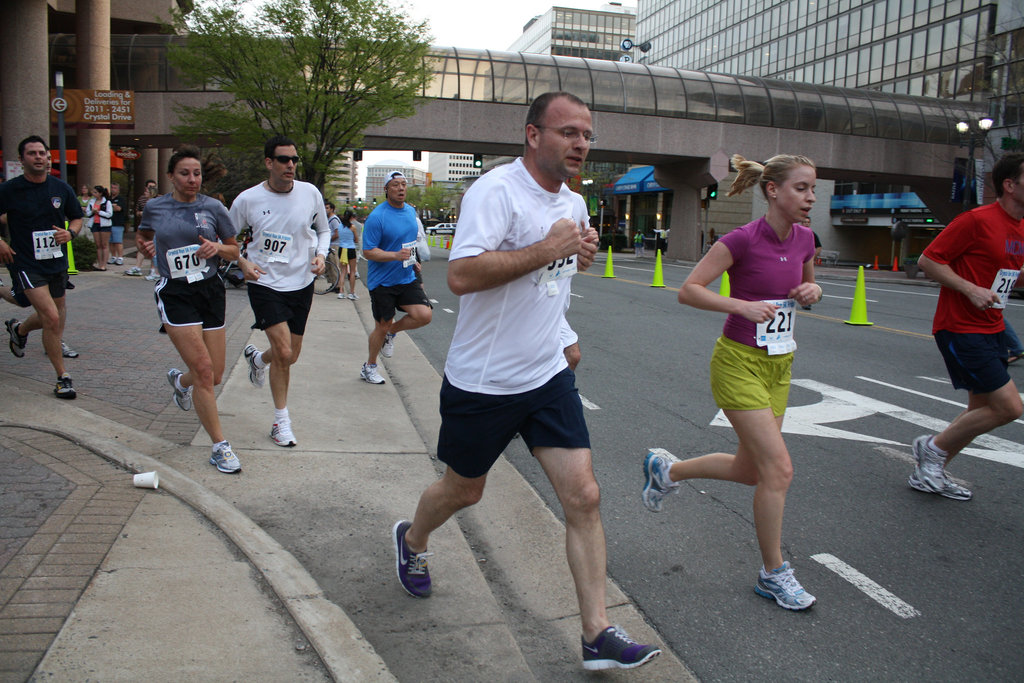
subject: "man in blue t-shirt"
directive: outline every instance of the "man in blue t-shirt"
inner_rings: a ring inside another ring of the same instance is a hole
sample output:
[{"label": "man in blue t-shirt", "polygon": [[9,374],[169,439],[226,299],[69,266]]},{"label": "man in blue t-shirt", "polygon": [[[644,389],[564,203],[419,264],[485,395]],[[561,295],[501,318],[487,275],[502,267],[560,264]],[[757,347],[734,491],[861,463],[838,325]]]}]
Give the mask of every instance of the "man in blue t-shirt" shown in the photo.
[{"label": "man in blue t-shirt", "polygon": [[9,338],[9,348],[16,357],[23,357],[29,332],[42,329],[42,345],[57,374],[57,380],[54,393],[60,399],[74,399],[76,395],[70,376],[65,371],[61,342],[66,317],[65,298],[68,262],[64,246],[81,231],[83,212],[73,189],[64,182],[49,174],[50,152],[45,140],[38,136],[30,136],[21,141],[18,148],[24,174],[0,184],[0,214],[6,213],[11,239],[10,245],[0,240],[0,262],[7,265],[12,277],[13,296],[22,307],[32,306],[34,310],[23,322],[11,317],[5,323]]},{"label": "man in blue t-shirt", "polygon": [[[425,326],[431,322],[432,307],[416,277],[419,267],[415,255],[418,227],[415,210],[406,204],[407,179],[400,171],[393,171],[386,176],[385,189],[386,201],[374,209],[365,222],[363,234],[363,253],[368,262],[367,287],[370,293],[372,314],[376,323],[368,343],[368,360],[361,368],[361,379],[372,384],[382,384],[386,381],[380,376],[377,366],[378,353],[386,358],[392,357],[394,340],[398,332]],[[407,314],[395,322],[395,310],[402,310]]]}]

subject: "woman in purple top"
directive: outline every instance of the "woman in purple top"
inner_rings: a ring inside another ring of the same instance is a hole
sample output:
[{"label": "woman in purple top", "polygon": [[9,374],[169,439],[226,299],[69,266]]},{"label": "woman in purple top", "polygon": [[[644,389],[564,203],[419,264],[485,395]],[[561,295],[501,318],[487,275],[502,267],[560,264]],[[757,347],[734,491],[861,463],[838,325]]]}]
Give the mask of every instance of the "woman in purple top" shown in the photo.
[{"label": "woman in purple top", "polygon": [[[804,156],[776,155],[762,165],[734,154],[732,163],[738,174],[729,191],[731,197],[758,183],[769,205],[766,215],[721,237],[692,271],[677,295],[681,304],[729,314],[710,363],[712,394],[737,433],[739,442],[735,453],[714,453],[676,462],[666,453],[652,452],[645,457],[643,501],[651,511],[660,511],[663,496],[688,478],[712,478],[754,486],[753,513],[763,564],[754,590],[790,610],[808,609],[816,599],[802,588],[781,553],[781,531],[786,494],[793,475],[792,462],[780,431],[787,402],[795,343],[793,333],[796,305],[808,306],[821,300],[822,288],[814,282],[814,238],[810,229],[799,224],[806,219],[815,200],[816,169],[812,161]],[[706,286],[727,271],[730,279],[731,297],[720,296]]]}]

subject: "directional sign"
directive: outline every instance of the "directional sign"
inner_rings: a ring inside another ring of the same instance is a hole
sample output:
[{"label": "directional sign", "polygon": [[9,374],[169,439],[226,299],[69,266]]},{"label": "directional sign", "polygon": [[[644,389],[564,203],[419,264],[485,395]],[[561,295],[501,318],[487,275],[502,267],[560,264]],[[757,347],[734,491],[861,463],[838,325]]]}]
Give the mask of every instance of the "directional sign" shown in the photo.
[{"label": "directional sign", "polygon": [[59,97],[54,97],[51,102],[51,107],[53,111],[59,113],[63,112],[67,109],[68,105],[67,101],[63,98]]}]

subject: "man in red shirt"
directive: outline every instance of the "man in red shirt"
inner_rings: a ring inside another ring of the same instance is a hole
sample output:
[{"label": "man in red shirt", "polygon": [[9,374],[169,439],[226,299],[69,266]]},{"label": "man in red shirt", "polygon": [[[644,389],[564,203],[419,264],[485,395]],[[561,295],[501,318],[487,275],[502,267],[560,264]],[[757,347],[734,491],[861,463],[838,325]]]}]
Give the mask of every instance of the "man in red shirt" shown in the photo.
[{"label": "man in red shirt", "polygon": [[946,429],[933,437],[921,436],[914,440],[913,449],[917,464],[907,483],[913,488],[958,500],[970,500],[972,491],[950,480],[944,467],[976,437],[1020,417],[1024,411],[1020,395],[1007,371],[1008,347],[1002,310],[1024,264],[1024,168],[1024,153],[1012,153],[1003,156],[993,167],[992,178],[997,198],[995,202],[961,214],[951,222],[925,250],[919,260],[920,269],[942,286],[933,323],[933,333],[955,388],[969,390],[968,406]]}]

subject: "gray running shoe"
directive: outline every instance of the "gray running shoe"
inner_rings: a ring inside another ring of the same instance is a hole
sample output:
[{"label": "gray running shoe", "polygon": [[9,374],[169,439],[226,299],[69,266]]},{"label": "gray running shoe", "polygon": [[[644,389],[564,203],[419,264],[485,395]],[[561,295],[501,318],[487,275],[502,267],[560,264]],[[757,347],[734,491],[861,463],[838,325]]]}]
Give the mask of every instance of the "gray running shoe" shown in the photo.
[{"label": "gray running shoe", "polygon": [[919,491],[930,493],[935,493],[951,499],[965,501],[971,499],[973,495],[971,491],[965,487],[959,485],[954,482],[944,472],[943,481],[943,485],[937,490],[929,485],[924,483],[918,476],[917,470],[908,477],[908,485],[912,488]]},{"label": "gray running shoe", "polygon": [[609,626],[596,637],[593,643],[588,643],[582,637],[583,667],[587,670],[600,670],[616,668],[628,669],[638,667],[655,657],[661,654],[661,650],[652,645],[643,645],[639,644],[631,638],[618,626]]},{"label": "gray running shoe", "polygon": [[72,384],[72,380],[69,374],[65,373],[58,377],[54,390],[54,393],[57,398],[66,399],[75,399],[77,395],[75,390]]},{"label": "gray running shoe", "polygon": [[62,340],[61,343],[62,350],[62,354],[64,358],[77,358],[80,354],[75,350],[70,347]]},{"label": "gray running shoe", "polygon": [[816,598],[805,591],[800,583],[796,580],[788,560],[779,569],[768,572],[762,567],[759,573],[759,577],[754,589],[757,594],[770,599],[774,599],[781,607],[791,610],[803,610],[812,607],[816,602]]},{"label": "gray running shoe", "polygon": [[348,294],[348,298],[351,300],[359,300],[359,296],[353,292],[353,293]]},{"label": "gray running shoe", "polygon": [[124,275],[129,276],[142,276],[141,269],[138,267],[134,266],[127,269],[124,273]]},{"label": "gray running shoe", "polygon": [[255,356],[260,353],[257,346],[250,344],[245,347],[243,352],[248,364],[249,370],[249,379],[252,384],[259,388],[263,387],[265,383],[266,367],[260,368],[256,366],[255,360]]},{"label": "gray running shoe", "polygon": [[24,350],[27,343],[27,335],[22,335],[16,332],[20,323],[16,318],[12,318],[4,322],[9,336],[9,347],[12,353],[16,357],[21,358],[25,355]]},{"label": "gray running shoe", "polygon": [[944,488],[946,477],[944,470],[945,457],[940,454],[927,444],[931,438],[927,435],[923,435],[913,439],[913,452],[916,462],[916,466],[912,476],[920,483],[931,491],[937,493]]},{"label": "gray running shoe", "polygon": [[241,472],[241,466],[229,443],[225,442],[222,444],[214,447],[209,462],[217,468],[219,472],[232,474]]},{"label": "gray running shoe", "polygon": [[384,358],[392,358],[394,351],[394,340],[396,335],[392,333],[387,333],[385,340],[380,352]]},{"label": "gray running shoe", "polygon": [[192,387],[188,387],[183,391],[179,390],[176,381],[183,373],[178,368],[171,368],[167,374],[167,379],[172,387],[174,403],[183,411],[190,411],[193,405],[192,396]]},{"label": "gray running shoe", "polygon": [[385,380],[379,374],[376,364],[372,365],[364,363],[361,370],[360,376],[365,382],[373,384],[384,384]]},{"label": "gray running shoe", "polygon": [[643,467],[645,478],[645,482],[642,492],[642,499],[645,506],[653,512],[661,512],[663,498],[667,493],[678,490],[679,482],[672,481],[669,476],[669,470],[672,464],[671,460],[666,454],[650,451],[644,460]]}]

